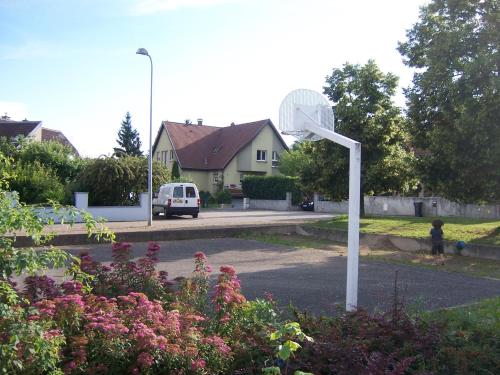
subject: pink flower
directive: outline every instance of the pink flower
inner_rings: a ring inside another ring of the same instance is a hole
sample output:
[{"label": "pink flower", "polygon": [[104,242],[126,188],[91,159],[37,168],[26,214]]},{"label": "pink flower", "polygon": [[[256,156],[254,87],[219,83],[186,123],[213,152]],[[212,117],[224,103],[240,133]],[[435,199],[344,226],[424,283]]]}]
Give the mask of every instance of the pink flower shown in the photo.
[{"label": "pink flower", "polygon": [[202,342],[205,344],[212,346],[214,346],[222,355],[227,356],[231,353],[231,349],[224,341],[221,337],[215,335],[205,338]]},{"label": "pink flower", "polygon": [[115,242],[117,243],[113,243],[112,248],[113,251],[128,250],[129,250],[132,245],[130,244],[132,243],[122,242]]},{"label": "pink flower", "polygon": [[148,251],[158,251],[160,250],[160,246],[157,242],[149,241],[148,244]]},{"label": "pink flower", "polygon": [[147,368],[151,367],[154,362],[154,357],[148,353],[147,352],[143,352],[138,356],[137,360],[137,364],[142,368]]},{"label": "pink flower", "polygon": [[206,364],[206,361],[203,359],[199,358],[197,359],[192,361],[191,364],[191,369],[194,371],[205,368]]},{"label": "pink flower", "polygon": [[44,335],[45,340],[50,340],[54,338],[58,337],[62,335],[61,330],[57,329],[52,329],[45,332]]},{"label": "pink flower", "polygon": [[203,252],[199,251],[194,254],[194,258],[201,260],[206,260],[207,258],[205,254]]},{"label": "pink flower", "polygon": [[220,267],[220,271],[221,273],[225,273],[231,276],[233,276],[237,273],[236,272],[233,266],[225,265]]},{"label": "pink flower", "polygon": [[265,293],[264,291],[264,296],[267,301],[272,302],[274,301],[274,297],[272,293],[273,292],[266,291]]},{"label": "pink flower", "polygon": [[79,281],[75,281],[71,280],[73,281],[67,281],[61,284],[61,286],[66,294],[80,294],[82,293],[83,285]]}]

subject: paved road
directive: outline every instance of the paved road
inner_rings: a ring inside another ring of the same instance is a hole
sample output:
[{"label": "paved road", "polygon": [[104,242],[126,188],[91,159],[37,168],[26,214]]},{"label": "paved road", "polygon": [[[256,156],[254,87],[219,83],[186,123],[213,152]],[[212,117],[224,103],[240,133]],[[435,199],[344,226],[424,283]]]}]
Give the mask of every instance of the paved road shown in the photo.
[{"label": "paved road", "polygon": [[[190,229],[217,228],[231,226],[241,226],[271,224],[278,224],[301,223],[309,221],[324,220],[332,218],[332,214],[298,211],[245,210],[226,209],[224,210],[203,210],[197,219],[193,219],[189,216],[172,217],[166,218],[164,216],[154,217],[153,227],[148,227],[146,221],[126,222],[113,222],[107,223],[107,226],[114,231],[118,232],[129,231],[143,231],[177,229],[187,228]],[[84,224],[77,224],[71,227],[64,225],[54,225],[49,229],[61,234],[70,233],[86,233]]]},{"label": "paved road", "polygon": [[[225,238],[223,239],[197,240],[162,242],[161,247],[159,269],[168,271],[171,277],[188,276],[193,268],[192,255],[197,251],[205,251],[215,271],[223,264],[234,265],[241,279],[244,293],[249,298],[261,297],[265,291],[271,292],[283,307],[290,302],[302,309],[307,309],[315,313],[329,313],[335,311],[335,305],[343,306],[345,301],[346,258],[339,255],[343,248],[339,247],[333,250],[297,249],[265,244],[257,241]],[[500,280],[476,278],[454,273],[441,272],[415,267],[361,261],[359,274],[359,305],[368,309],[386,309],[391,303],[393,294],[396,271],[398,276],[400,295],[410,303],[417,303],[428,309],[433,309],[464,304],[483,298],[500,295]],[[110,260],[110,245],[83,245],[65,248],[76,254],[82,250],[88,250],[97,259],[105,262]],[[145,253],[146,243],[135,243],[134,248],[134,256],[140,256]]]}]

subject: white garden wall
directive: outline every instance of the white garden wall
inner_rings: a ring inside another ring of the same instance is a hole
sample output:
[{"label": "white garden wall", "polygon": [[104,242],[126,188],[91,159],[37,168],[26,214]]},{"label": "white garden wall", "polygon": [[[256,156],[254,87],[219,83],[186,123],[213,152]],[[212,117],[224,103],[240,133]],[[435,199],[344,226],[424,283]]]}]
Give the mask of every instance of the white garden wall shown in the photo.
[{"label": "white garden wall", "polygon": [[140,221],[147,220],[148,214],[148,193],[141,193],[140,198],[140,206],[88,206],[88,192],[75,192],[75,204],[76,208],[87,211],[95,217],[104,217],[108,222],[119,221]]},{"label": "white garden wall", "polygon": [[[417,198],[419,197],[365,196],[364,199],[365,209],[365,213],[369,215],[384,215],[407,216],[414,216],[415,213],[414,202],[423,202],[422,216],[456,216],[473,218],[500,219],[500,205],[485,205],[463,204],[452,202],[443,198],[437,197]],[[348,210],[348,201],[337,202],[329,201],[321,201],[316,193],[315,195],[315,211],[322,212],[343,213],[347,214]]]}]

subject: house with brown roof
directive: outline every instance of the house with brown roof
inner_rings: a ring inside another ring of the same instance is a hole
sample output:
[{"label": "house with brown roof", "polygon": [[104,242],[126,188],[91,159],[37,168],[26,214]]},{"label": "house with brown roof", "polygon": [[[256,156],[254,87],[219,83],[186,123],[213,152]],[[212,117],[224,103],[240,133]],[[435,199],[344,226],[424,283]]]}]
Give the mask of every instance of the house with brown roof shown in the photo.
[{"label": "house with brown roof", "polygon": [[201,190],[215,193],[221,185],[227,188],[234,189],[241,188],[241,181],[245,175],[274,175],[279,173],[278,168],[280,156],[288,147],[270,120],[266,119],[259,121],[224,127],[220,127],[203,125],[200,119],[197,124],[191,124],[163,121],[153,146],[153,158],[171,169],[174,161],[177,161],[182,176],[192,179]]},{"label": "house with brown roof", "polygon": [[57,130],[49,129],[42,126],[42,121],[30,121],[26,120],[18,121],[13,120],[6,114],[0,117],[0,137],[5,137],[9,139],[14,139],[20,136],[37,141],[43,142],[54,141],[70,147],[76,155],[79,155],[77,150],[65,136],[63,133]]}]

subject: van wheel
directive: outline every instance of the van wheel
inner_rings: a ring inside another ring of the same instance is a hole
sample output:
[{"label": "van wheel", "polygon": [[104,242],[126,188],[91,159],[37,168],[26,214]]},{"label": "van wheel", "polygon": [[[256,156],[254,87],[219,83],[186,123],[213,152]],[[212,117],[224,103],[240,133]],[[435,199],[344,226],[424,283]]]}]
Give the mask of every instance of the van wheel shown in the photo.
[{"label": "van wheel", "polygon": [[192,217],[194,218],[198,218],[198,214],[193,214]]}]

